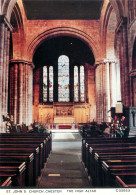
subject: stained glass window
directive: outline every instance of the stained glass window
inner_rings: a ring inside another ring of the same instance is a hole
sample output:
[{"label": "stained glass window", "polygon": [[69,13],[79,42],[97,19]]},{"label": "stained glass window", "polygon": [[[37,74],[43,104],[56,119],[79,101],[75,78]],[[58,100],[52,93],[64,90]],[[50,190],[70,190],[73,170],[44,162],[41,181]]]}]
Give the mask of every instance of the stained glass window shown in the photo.
[{"label": "stained glass window", "polygon": [[49,101],[52,102],[53,102],[53,66],[50,66],[49,69]]},{"label": "stained glass window", "polygon": [[78,82],[79,84],[78,77],[78,68],[76,65],[74,68],[74,101],[77,102],[79,101],[79,87]]},{"label": "stained glass window", "polygon": [[80,101],[83,102],[85,101],[85,88],[84,75],[84,66],[80,66]]},{"label": "stained glass window", "polygon": [[48,88],[47,83],[47,66],[44,66],[43,69],[43,102],[47,102],[47,86]]},{"label": "stained glass window", "polygon": [[69,102],[69,58],[67,56],[63,55],[61,55],[58,59],[58,101],[61,102]]}]

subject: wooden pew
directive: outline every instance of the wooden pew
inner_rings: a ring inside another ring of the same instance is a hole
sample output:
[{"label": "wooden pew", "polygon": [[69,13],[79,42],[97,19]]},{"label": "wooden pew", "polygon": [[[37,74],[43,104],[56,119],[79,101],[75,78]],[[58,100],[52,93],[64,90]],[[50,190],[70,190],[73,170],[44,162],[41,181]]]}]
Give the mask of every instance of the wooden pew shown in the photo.
[{"label": "wooden pew", "polygon": [[83,161],[85,168],[86,166],[86,158],[87,154],[86,154],[89,150],[89,145],[91,146],[93,144],[100,144],[98,145],[103,144],[108,144],[108,143],[110,144],[115,142],[116,143],[134,143],[136,142],[136,138],[107,138],[109,139],[105,138],[103,138],[99,139],[101,138],[96,139],[92,138],[86,138],[88,139],[83,139],[82,142],[82,163]]},{"label": "wooden pew", "polygon": [[119,187],[118,188],[122,187],[125,188],[123,187],[128,188],[126,187],[132,188],[136,188],[136,175],[126,175],[122,176],[116,176],[115,181],[115,187]]},{"label": "wooden pew", "polygon": [[28,133],[24,135],[25,134],[12,134],[6,133],[2,133],[1,132],[0,137],[14,137],[14,138],[18,137],[19,139],[19,137],[24,138],[28,138],[26,139],[31,138],[37,138],[35,139],[39,140],[39,138],[43,138],[46,139],[47,144],[48,142],[47,146],[48,152],[49,154],[52,149],[52,133],[43,133],[45,134],[41,133],[36,133],[30,134]]},{"label": "wooden pew", "polygon": [[95,176],[94,177],[94,181],[93,181],[95,186],[101,187],[103,186],[102,181],[102,161],[104,161],[108,163],[109,164],[117,164],[115,165],[125,164],[129,163],[133,165],[134,163],[135,165],[136,159],[136,153],[135,155],[131,154],[128,154],[130,153],[123,155],[125,154],[120,153],[119,155],[114,155],[109,153],[105,154],[107,153],[101,154],[95,153],[95,161],[94,170],[93,168]]},{"label": "wooden pew", "polygon": [[25,169],[26,165],[24,161],[22,164],[21,162],[18,166],[17,164],[10,166],[11,165],[4,166],[0,166],[0,178],[4,176],[5,177],[7,176],[12,178],[12,183],[14,186],[18,186],[23,187],[25,186]]},{"label": "wooden pew", "polygon": [[5,176],[1,176],[0,179],[0,186],[3,187],[11,187],[12,185],[12,181],[11,177]]},{"label": "wooden pew", "polygon": [[33,153],[31,154],[23,154],[19,156],[18,154],[10,155],[3,155],[5,154],[0,155],[0,160],[3,161],[19,162],[22,163],[22,162],[26,162],[26,176],[25,178],[26,182],[26,186],[35,186],[37,182],[36,181],[37,178],[36,177],[34,166],[34,155]]},{"label": "wooden pew", "polygon": [[10,143],[8,142],[12,143],[10,142],[15,143],[23,143],[21,144],[29,143],[34,144],[32,143],[38,144],[42,143],[44,148],[45,154],[45,159],[44,159],[46,163],[46,161],[49,155],[50,151],[50,149],[48,147],[49,144],[47,142],[48,138],[27,138],[23,137],[25,138],[19,137],[7,137],[9,138],[3,137],[5,138],[1,137],[3,138],[0,137],[0,143]]},{"label": "wooden pew", "polygon": [[[0,135],[0,155],[7,157],[10,157],[12,154],[12,157],[16,155],[17,156],[18,154],[19,158],[25,153],[27,149],[27,153],[31,152],[30,149],[32,150],[33,149],[38,145],[35,145],[41,143],[40,147],[44,142],[44,150],[39,154],[41,154],[39,159],[42,159],[40,166],[40,171],[42,167],[43,168],[45,160],[46,162],[47,157],[50,152],[51,148],[51,136],[47,135],[49,136],[46,138],[44,137],[43,139],[43,135],[38,136],[38,138],[35,136],[37,136],[35,133],[34,137],[31,135],[27,136],[29,137],[23,136],[13,135],[6,135],[6,137],[3,133],[3,135]],[[34,166],[35,168],[35,164],[39,164],[34,161]],[[47,147],[47,140],[49,143],[48,142],[49,147]],[[34,167],[34,171],[39,169],[36,168],[36,170]],[[36,177],[37,179],[37,175],[36,173]],[[11,152],[10,153],[10,154],[7,153]],[[42,148],[41,146],[40,148]],[[4,149],[4,153],[3,151]],[[20,153],[21,151],[21,155]],[[45,156],[46,154],[46,158]],[[34,153],[35,155],[35,152]],[[33,173],[34,175],[34,172]],[[29,183],[30,185],[30,182]],[[35,183],[36,185],[36,182]]]},{"label": "wooden pew", "polygon": [[[18,143],[14,144],[16,143],[10,143],[9,141],[9,144],[5,143],[1,144],[0,142],[0,148],[25,148],[23,149],[28,148],[34,149],[39,148],[40,157],[39,160],[40,169],[42,169],[44,166],[45,153],[42,142],[41,144],[37,143],[39,144],[33,144],[29,143],[23,144]],[[40,172],[39,173],[40,175]]]},{"label": "wooden pew", "polygon": [[90,175],[90,172],[89,165],[93,165],[91,166],[94,167],[95,161],[95,157],[94,159],[95,153],[101,154],[99,153],[104,153],[108,155],[109,154],[116,155],[121,153],[125,154],[124,155],[128,153],[131,154],[136,154],[136,146],[131,147],[127,147],[123,146],[125,147],[100,147],[102,148],[96,147],[98,148],[94,147],[92,148],[91,146],[89,149],[89,154],[87,155],[87,159],[86,164],[88,171],[88,175]]},{"label": "wooden pew", "polygon": [[34,155],[34,167],[36,176],[35,176],[37,179],[40,174],[39,171],[40,173],[39,160],[39,148],[37,147],[36,149],[30,148],[9,148],[11,149],[7,148],[0,148],[0,156],[2,155],[7,156],[14,155],[21,156],[25,154],[28,154],[29,155],[33,153]]},{"label": "wooden pew", "polygon": [[126,145],[124,144],[127,143],[134,143],[135,145],[136,139],[134,138],[112,138],[104,139],[106,138],[95,140],[91,138],[92,139],[85,139],[87,140],[83,139],[82,142],[82,160],[83,162],[85,167],[86,167],[86,163],[87,159],[85,158],[88,158],[89,148],[89,146],[92,146],[93,148],[94,145],[102,147],[104,145],[112,144],[116,143],[114,144],[118,143]]},{"label": "wooden pew", "polygon": [[116,165],[118,166],[113,165],[115,166],[110,166],[106,163],[103,160],[102,165],[103,175],[102,179],[104,188],[105,187],[114,187],[115,185],[115,180],[116,176],[124,176],[131,175],[136,177],[136,167],[135,165],[131,166],[133,165],[121,166],[123,167]]}]

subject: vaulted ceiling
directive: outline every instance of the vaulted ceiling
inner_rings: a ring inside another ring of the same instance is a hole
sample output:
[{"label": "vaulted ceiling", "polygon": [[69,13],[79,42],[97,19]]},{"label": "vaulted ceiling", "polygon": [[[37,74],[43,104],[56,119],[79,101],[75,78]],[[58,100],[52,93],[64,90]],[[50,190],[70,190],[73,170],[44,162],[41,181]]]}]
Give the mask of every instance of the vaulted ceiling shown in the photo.
[{"label": "vaulted ceiling", "polygon": [[95,20],[100,18],[100,14],[102,5],[103,4],[103,0],[23,0],[25,11],[28,19],[31,20],[36,19],[34,20],[42,19],[46,20],[46,19],[50,20],[61,19],[88,20]]}]

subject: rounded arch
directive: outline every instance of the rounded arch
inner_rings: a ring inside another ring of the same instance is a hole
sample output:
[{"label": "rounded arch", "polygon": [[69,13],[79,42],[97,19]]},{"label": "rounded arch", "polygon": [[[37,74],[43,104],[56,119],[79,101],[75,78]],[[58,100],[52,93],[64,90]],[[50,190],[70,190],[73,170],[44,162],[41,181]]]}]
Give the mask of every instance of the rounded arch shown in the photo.
[{"label": "rounded arch", "polygon": [[94,55],[95,59],[95,60],[99,59],[100,49],[92,38],[86,33],[77,29],[68,27],[60,27],[56,28],[50,29],[46,31],[45,31],[37,36],[30,44],[27,51],[28,55],[28,60],[31,61],[36,50],[45,40],[55,37],[60,36],[69,36],[74,37],[79,39],[87,44],[92,51]]}]

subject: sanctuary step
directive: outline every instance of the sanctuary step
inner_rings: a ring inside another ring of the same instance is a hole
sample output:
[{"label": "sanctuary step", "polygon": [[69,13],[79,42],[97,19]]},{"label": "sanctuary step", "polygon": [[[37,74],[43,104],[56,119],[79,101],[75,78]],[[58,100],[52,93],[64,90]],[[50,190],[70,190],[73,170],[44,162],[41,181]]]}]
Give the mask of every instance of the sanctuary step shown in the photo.
[{"label": "sanctuary step", "polygon": [[59,125],[59,127],[58,125],[59,129],[71,129],[73,127],[70,125]]}]

